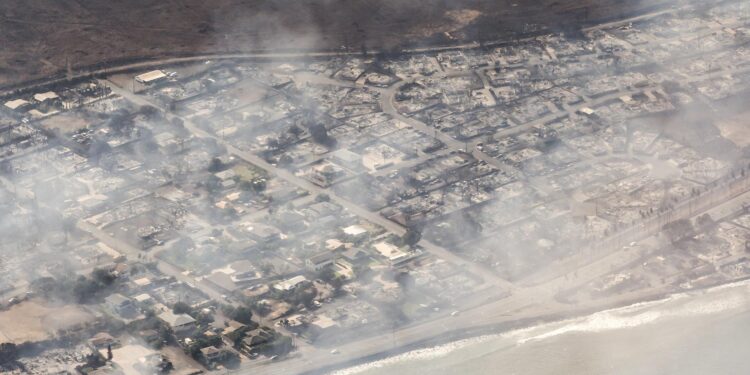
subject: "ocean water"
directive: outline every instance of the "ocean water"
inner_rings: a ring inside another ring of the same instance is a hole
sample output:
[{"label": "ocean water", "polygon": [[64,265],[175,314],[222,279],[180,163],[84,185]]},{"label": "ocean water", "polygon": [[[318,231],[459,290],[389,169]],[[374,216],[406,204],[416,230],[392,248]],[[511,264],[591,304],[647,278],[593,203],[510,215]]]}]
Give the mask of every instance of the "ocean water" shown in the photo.
[{"label": "ocean water", "polygon": [[687,375],[750,374],[750,282],[742,282],[706,290],[674,295],[668,298],[600,312],[587,316],[494,335],[484,336],[413,351],[378,361],[334,372],[335,375],[437,374],[564,375],[568,374],[583,375],[651,375],[674,374]]}]

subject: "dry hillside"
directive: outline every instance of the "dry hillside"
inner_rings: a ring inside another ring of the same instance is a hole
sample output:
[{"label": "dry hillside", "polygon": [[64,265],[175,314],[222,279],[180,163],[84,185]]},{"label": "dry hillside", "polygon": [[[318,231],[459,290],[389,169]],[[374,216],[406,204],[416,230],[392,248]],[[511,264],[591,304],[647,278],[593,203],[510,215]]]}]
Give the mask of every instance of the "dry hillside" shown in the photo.
[{"label": "dry hillside", "polygon": [[449,1],[444,0],[98,0],[10,0],[0,2],[0,64],[0,86],[47,75],[64,69],[69,62],[74,68],[99,62],[202,52],[294,48],[334,49],[346,44],[358,50],[364,45],[369,49],[389,48],[401,44],[445,43],[449,41],[447,34],[456,39],[492,39],[523,30],[527,23],[553,28],[584,22],[596,22],[639,13],[665,4],[666,0],[633,1],[619,0],[496,0]]}]

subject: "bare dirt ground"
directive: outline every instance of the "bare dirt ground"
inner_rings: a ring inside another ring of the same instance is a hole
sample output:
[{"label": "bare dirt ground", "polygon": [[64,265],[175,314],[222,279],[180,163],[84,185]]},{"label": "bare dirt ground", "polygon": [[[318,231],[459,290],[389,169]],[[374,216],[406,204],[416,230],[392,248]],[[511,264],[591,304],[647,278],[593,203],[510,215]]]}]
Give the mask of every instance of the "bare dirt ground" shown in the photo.
[{"label": "bare dirt ground", "polygon": [[750,145],[750,129],[747,125],[747,119],[750,114],[750,110],[725,120],[717,122],[717,125],[723,137],[728,139],[733,143],[739,147],[745,147]]},{"label": "bare dirt ground", "polygon": [[526,24],[533,24],[552,29],[604,21],[637,14],[674,2],[669,0],[633,1],[609,0],[471,0],[378,0],[139,0],[117,1],[83,0],[9,0],[0,3],[0,87],[65,71],[69,65],[74,69],[106,61],[121,61],[196,53],[293,49],[340,49],[344,44],[353,50],[370,49],[388,49],[401,45],[443,44],[450,42],[507,37],[513,33],[527,31]]},{"label": "bare dirt ground", "polygon": [[57,131],[61,133],[70,133],[80,129],[83,129],[90,125],[88,120],[87,122],[84,118],[66,113],[55,117],[54,120],[50,118],[41,121],[41,126],[46,129]]},{"label": "bare dirt ground", "polygon": [[[138,367],[140,359],[151,354],[155,353],[155,351],[142,345],[133,343],[134,344],[128,344],[112,350],[113,356],[113,362],[119,365],[125,375],[139,375],[143,373]],[[105,350],[101,350],[102,354],[106,356]]]},{"label": "bare dirt ground", "polygon": [[40,303],[34,300],[28,300],[0,313],[0,341],[20,344],[26,342],[43,341],[55,337],[56,332],[90,322],[93,318],[89,313],[79,307],[73,305],[57,306],[51,306]]}]

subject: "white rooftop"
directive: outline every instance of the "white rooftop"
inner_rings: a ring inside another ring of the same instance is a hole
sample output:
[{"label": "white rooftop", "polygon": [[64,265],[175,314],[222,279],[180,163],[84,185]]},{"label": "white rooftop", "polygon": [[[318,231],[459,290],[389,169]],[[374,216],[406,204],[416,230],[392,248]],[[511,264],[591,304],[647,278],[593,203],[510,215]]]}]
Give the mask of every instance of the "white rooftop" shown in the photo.
[{"label": "white rooftop", "polygon": [[16,99],[6,102],[4,105],[9,108],[13,110],[14,110],[22,106],[29,104],[29,102],[23,99]]},{"label": "white rooftop", "polygon": [[273,286],[275,289],[280,290],[287,291],[292,289],[299,284],[307,280],[304,276],[300,275],[299,275],[283,281],[279,282]]},{"label": "white rooftop", "polygon": [[144,293],[133,297],[134,300],[140,303],[148,301],[152,299],[152,298],[149,294],[145,293]]},{"label": "white rooftop", "polygon": [[311,323],[321,329],[325,329],[333,327],[338,326],[338,323],[337,323],[329,317],[325,315],[318,315]]},{"label": "white rooftop", "polygon": [[189,315],[185,314],[174,314],[172,311],[168,310],[158,316],[160,319],[168,324],[172,327],[178,327],[194,323],[196,320]]},{"label": "white rooftop", "polygon": [[51,100],[59,98],[59,96],[55,93],[51,91],[47,91],[49,92],[35,94],[33,98],[35,100],[39,102],[43,102],[47,100]]},{"label": "white rooftop", "polygon": [[408,254],[401,250],[396,246],[390,243],[386,242],[380,242],[374,245],[375,250],[383,256],[391,261],[395,261],[403,258],[407,256]]},{"label": "white rooftop", "polygon": [[355,224],[344,228],[343,230],[345,234],[352,236],[357,236],[368,232],[367,231],[364,227]]},{"label": "white rooftop", "polygon": [[156,81],[167,77],[167,76],[163,71],[159,70],[155,70],[149,72],[138,75],[135,78],[136,81],[143,83],[148,83]]},{"label": "white rooftop", "polygon": [[579,109],[580,112],[587,115],[591,115],[595,113],[596,112],[592,109],[588,107],[584,107]]}]

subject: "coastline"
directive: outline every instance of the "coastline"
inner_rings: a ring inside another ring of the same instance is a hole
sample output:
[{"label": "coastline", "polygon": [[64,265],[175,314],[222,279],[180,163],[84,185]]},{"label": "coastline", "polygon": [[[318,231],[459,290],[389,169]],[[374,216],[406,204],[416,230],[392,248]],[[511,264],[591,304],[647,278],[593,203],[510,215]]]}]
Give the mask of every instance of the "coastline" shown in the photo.
[{"label": "coastline", "polygon": [[[421,350],[427,352],[437,348],[460,347],[464,340],[481,340],[486,337],[535,330],[550,324],[564,324],[579,319],[585,319],[594,314],[634,307],[648,307],[650,302],[668,301],[679,296],[692,296],[710,292],[718,288],[729,288],[747,284],[749,277],[716,280],[685,288],[675,284],[659,285],[599,298],[583,298],[579,302],[567,304],[552,298],[547,299],[539,298],[541,292],[549,292],[548,297],[553,296],[555,287],[559,286],[555,276],[551,280],[551,287],[534,288],[535,294],[488,300],[480,305],[465,307],[458,316],[454,317],[443,314],[402,326],[393,332],[394,346],[389,346],[389,333],[378,333],[370,337],[363,337],[341,345],[344,354],[327,356],[327,352],[332,346],[322,345],[310,351],[314,359],[307,368],[299,366],[312,357],[305,357],[302,350],[288,357],[289,361],[284,360],[261,363],[256,362],[251,370],[256,372],[260,365],[275,373],[288,367],[288,373],[315,374],[343,370],[356,366],[375,362]],[[401,340],[395,340],[396,334],[402,334]],[[600,259],[584,258],[594,263]],[[430,327],[437,328],[430,332]],[[537,286],[542,283],[533,283]]]},{"label": "coastline", "polygon": [[[402,355],[415,351],[428,349],[434,347],[456,343],[460,341],[505,334],[515,331],[534,328],[546,324],[561,323],[570,320],[583,318],[592,314],[625,308],[651,302],[665,301],[680,295],[693,293],[708,292],[734,286],[739,286],[750,281],[750,276],[701,286],[685,290],[666,290],[650,292],[636,292],[637,296],[628,296],[612,297],[598,303],[593,303],[586,306],[571,306],[571,309],[543,315],[536,315],[495,323],[474,326],[462,329],[456,329],[430,337],[403,344],[393,348],[342,362],[298,373],[302,375],[334,374],[340,371]],[[283,367],[283,362],[279,362],[279,367]]]}]

